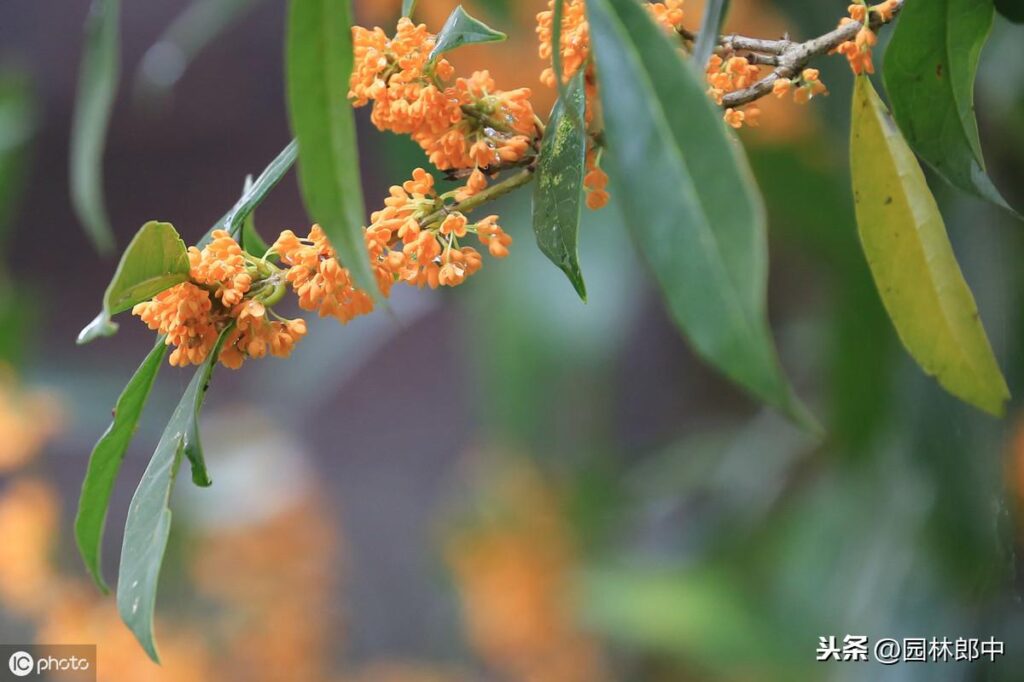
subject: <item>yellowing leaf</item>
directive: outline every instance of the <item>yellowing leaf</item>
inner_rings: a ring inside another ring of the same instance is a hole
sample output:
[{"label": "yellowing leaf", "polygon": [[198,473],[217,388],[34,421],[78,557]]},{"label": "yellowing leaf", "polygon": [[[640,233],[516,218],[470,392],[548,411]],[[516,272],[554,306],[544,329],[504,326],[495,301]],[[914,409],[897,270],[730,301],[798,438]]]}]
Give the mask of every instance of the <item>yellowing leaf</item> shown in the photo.
[{"label": "yellowing leaf", "polygon": [[918,163],[868,78],[858,77],[853,100],[851,163],[858,228],[864,252],[884,304],[905,347],[927,374],[935,376],[941,385],[953,395],[994,415],[1001,415],[1009,393],[980,320],[975,300],[958,266],[941,216]]}]

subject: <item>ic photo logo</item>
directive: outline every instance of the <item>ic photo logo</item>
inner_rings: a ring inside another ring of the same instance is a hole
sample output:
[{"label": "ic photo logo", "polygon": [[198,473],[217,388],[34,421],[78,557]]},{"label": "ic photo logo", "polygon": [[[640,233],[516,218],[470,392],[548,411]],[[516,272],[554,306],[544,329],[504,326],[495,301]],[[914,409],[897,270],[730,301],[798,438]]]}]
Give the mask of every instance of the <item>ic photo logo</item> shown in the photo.
[{"label": "ic photo logo", "polygon": [[[96,645],[44,644],[17,644],[15,645],[0,645],[0,681],[25,679],[30,680],[48,680],[58,676],[62,682],[96,682]],[[6,659],[7,663],[7,671],[3,670],[1,662]]]},{"label": "ic photo logo", "polygon": [[33,656],[25,651],[15,651],[9,658],[8,664],[10,672],[17,677],[26,677],[34,671],[35,663]]}]

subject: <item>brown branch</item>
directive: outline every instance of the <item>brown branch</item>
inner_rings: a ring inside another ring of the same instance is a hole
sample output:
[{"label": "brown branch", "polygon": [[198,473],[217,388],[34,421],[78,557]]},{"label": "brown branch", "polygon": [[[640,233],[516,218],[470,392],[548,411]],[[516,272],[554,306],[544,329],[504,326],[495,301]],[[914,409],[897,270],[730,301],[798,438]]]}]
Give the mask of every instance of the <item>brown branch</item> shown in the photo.
[{"label": "brown branch", "polygon": [[[749,87],[726,94],[722,102],[722,108],[735,108],[759,99],[772,92],[775,81],[784,78],[795,78],[815,58],[832,51],[841,44],[854,39],[863,26],[860,22],[850,21],[830,32],[802,43],[798,43],[787,40],[762,40],[733,35],[720,38],[720,45],[727,50],[747,50],[762,56],[755,57],[752,63],[761,63],[765,54],[775,56],[777,65],[770,74]],[[888,22],[882,20],[877,13],[870,13],[870,29],[875,30]],[[893,20],[902,9],[904,2],[900,0],[893,9]]]}]

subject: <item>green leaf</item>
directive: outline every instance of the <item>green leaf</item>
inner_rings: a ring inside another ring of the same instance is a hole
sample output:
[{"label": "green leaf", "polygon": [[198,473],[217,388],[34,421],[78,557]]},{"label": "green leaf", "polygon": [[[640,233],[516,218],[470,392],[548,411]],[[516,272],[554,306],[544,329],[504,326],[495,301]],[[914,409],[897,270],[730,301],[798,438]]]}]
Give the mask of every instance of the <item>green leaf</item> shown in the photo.
[{"label": "green leaf", "polygon": [[995,7],[1002,16],[1015,23],[1024,23],[1024,1],[1020,0],[995,0]]},{"label": "green leaf", "polygon": [[412,15],[415,10],[417,4],[417,0],[403,0],[402,5],[402,16],[409,17]]},{"label": "green leaf", "polygon": [[1012,210],[992,183],[985,170],[974,107],[974,83],[980,55],[991,30],[994,13],[992,3],[987,0],[916,0],[905,4],[885,56],[883,74],[894,117],[913,150],[952,185],[1007,209]]},{"label": "green leaf", "polygon": [[130,504],[124,533],[117,589],[117,604],[122,619],[133,633],[152,660],[160,662],[153,630],[153,620],[159,575],[168,540],[172,516],[169,501],[183,453],[193,460],[193,479],[197,476],[196,457],[201,458],[197,420],[221,346],[232,327],[228,327],[222,332],[217,344],[204,363],[195,373],[165,429]]},{"label": "green leaf", "polygon": [[120,0],[94,0],[86,26],[84,47],[79,75],[77,96],[72,124],[70,152],[70,179],[72,204],[76,214],[96,247],[102,253],[109,253],[114,247],[114,239],[103,196],[102,159],[110,117],[116,94],[120,68],[119,22]]},{"label": "green leaf", "polygon": [[83,483],[75,521],[75,535],[80,554],[92,578],[103,592],[107,592],[108,588],[102,576],[101,551],[104,526],[111,494],[128,446],[135,432],[140,417],[168,348],[161,337],[127,384],[118,399],[113,411],[113,420],[93,449]]},{"label": "green leaf", "polygon": [[321,225],[343,264],[350,270],[358,287],[375,296],[378,290],[372,275],[364,239],[364,206],[360,181],[354,117],[346,97],[347,86],[353,63],[353,51],[349,0],[290,0],[286,47],[286,74],[289,111],[292,127],[299,144],[299,184],[305,204],[314,221]]},{"label": "green leaf", "polygon": [[568,111],[574,115],[578,114],[579,110],[576,106],[575,100],[568,95],[566,84],[564,80],[562,52],[560,50],[565,0],[555,0],[552,10],[551,60],[553,73],[558,91],[558,99],[568,107]]},{"label": "green leaf", "polygon": [[471,16],[459,4],[446,21],[437,37],[436,44],[429,56],[429,60],[433,61],[441,55],[464,45],[501,41],[507,38],[506,34],[495,30]]},{"label": "green leaf", "polygon": [[[232,208],[214,224],[198,243],[200,249],[211,240],[213,230],[226,229],[234,238],[239,238],[245,220],[294,164],[298,149],[297,142],[293,140],[275,157]],[[118,326],[110,320],[113,313],[109,313],[105,308],[79,333],[78,344],[88,343],[102,336],[111,336],[117,332]]]},{"label": "green leaf", "polygon": [[585,170],[587,138],[584,115],[585,103],[583,76],[581,71],[568,84],[566,101],[560,98],[552,111],[542,144],[536,175],[537,179],[533,200],[533,226],[539,248],[555,265],[565,272],[581,299],[586,300],[586,290],[578,259],[578,233],[583,193],[583,178]]},{"label": "green leaf", "polygon": [[1001,415],[1009,393],[980,320],[976,303],[958,266],[941,216],[918,163],[867,77],[856,78],[852,119],[851,164],[858,228],[865,255],[883,302],[904,346],[926,373],[935,376],[941,385],[952,394],[994,415]]},{"label": "green leaf", "polygon": [[298,154],[298,143],[293,139],[270,163],[251,185],[249,185],[243,195],[227,213],[218,220],[200,240],[197,245],[201,248],[211,240],[213,231],[223,229],[229,232],[233,237],[238,238],[243,228],[246,218],[260,205],[267,195],[279,182],[295,162]]},{"label": "green leaf", "polygon": [[621,209],[639,248],[648,261],[675,320],[700,355],[753,394],[810,426],[813,421],[791,391],[779,365],[766,317],[767,247],[765,210],[739,143],[727,134],[720,110],[706,97],[705,86],[682,60],[675,46],[635,0],[593,0],[587,4],[607,134],[609,168]]},{"label": "green leaf", "polygon": [[693,63],[703,77],[706,65],[712,54],[714,48],[717,44],[723,22],[729,6],[729,0],[709,0],[706,6],[701,26],[694,48],[692,59]]},{"label": "green leaf", "polygon": [[118,326],[111,321],[112,316],[146,300],[175,285],[188,280],[190,271],[187,249],[177,232],[171,224],[151,221],[143,225],[126,249],[104,296],[103,311],[79,334],[78,343],[83,344],[93,340],[98,336],[108,336],[116,332]]},{"label": "green leaf", "polygon": [[[254,211],[250,211],[243,221],[239,242],[242,249],[247,252],[255,256],[262,258],[269,249],[269,246],[256,229]],[[251,176],[247,176],[243,192],[243,196],[250,193],[253,183]]]}]

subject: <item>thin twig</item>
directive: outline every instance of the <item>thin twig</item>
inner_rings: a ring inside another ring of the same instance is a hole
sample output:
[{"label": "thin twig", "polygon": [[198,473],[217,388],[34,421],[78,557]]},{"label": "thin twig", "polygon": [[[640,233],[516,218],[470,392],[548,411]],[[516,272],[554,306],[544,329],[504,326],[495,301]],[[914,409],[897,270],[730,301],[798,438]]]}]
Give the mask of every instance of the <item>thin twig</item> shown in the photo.
[{"label": "thin twig", "polygon": [[[854,39],[863,26],[859,22],[849,21],[830,32],[802,43],[795,43],[788,41],[759,41],[738,36],[723,37],[722,42],[723,46],[732,46],[737,49],[753,50],[752,44],[762,43],[768,53],[778,49],[778,66],[769,74],[749,87],[726,94],[723,98],[722,108],[735,108],[756,100],[772,92],[775,81],[784,78],[794,78],[816,57],[831,52],[841,44]],[[875,30],[889,22],[881,20],[877,13],[870,13],[870,29]],[[900,0],[893,9],[893,19],[902,11],[904,2]]]}]

